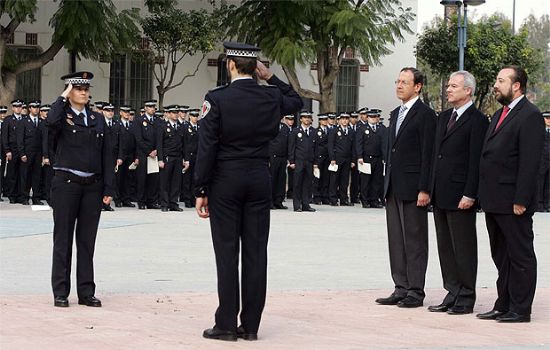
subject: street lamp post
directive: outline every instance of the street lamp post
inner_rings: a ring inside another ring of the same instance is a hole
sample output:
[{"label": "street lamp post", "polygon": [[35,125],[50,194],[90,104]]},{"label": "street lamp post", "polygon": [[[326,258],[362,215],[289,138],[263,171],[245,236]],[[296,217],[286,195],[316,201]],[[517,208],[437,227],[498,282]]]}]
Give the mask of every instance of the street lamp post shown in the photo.
[{"label": "street lamp post", "polygon": [[[459,52],[459,70],[464,70],[464,50],[466,46],[467,40],[467,23],[468,25],[467,12],[468,6],[477,6],[485,3],[485,0],[441,0],[440,4],[446,7],[456,7],[457,9],[458,44]],[[464,11],[463,16],[464,20],[462,22],[461,15],[461,9],[463,4],[464,6]]]}]

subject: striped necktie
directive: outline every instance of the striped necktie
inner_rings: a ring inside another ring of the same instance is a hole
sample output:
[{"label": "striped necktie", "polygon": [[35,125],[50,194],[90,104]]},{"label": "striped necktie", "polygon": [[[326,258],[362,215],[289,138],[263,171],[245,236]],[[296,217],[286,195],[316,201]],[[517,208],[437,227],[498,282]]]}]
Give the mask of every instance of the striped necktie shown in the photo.
[{"label": "striped necktie", "polygon": [[396,131],[395,135],[397,136],[398,133],[403,121],[405,117],[405,112],[407,109],[408,108],[404,105],[401,105],[399,112],[397,121],[396,126]]}]

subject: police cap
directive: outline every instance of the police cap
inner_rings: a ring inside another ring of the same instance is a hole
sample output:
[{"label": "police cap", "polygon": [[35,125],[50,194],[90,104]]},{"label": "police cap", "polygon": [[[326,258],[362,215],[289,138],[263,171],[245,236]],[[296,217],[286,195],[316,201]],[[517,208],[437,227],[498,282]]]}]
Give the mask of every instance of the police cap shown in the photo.
[{"label": "police cap", "polygon": [[24,101],[20,99],[16,99],[12,101],[11,104],[14,107],[22,107],[24,103]]},{"label": "police cap", "polygon": [[197,116],[197,118],[200,114],[200,109],[189,109],[188,112],[190,116]]},{"label": "police cap", "polygon": [[28,103],[29,107],[34,108],[39,108],[41,103],[41,101],[39,100],[33,100]]},{"label": "police cap", "polygon": [[90,80],[93,79],[93,75],[91,72],[83,71],[79,71],[81,72],[76,72],[65,75],[60,78],[65,81],[65,85],[71,84],[74,86],[89,86],[90,84]]},{"label": "police cap", "polygon": [[248,44],[236,42],[231,42],[227,41],[223,43],[225,49],[225,53],[227,57],[240,57],[257,58],[260,48]]}]

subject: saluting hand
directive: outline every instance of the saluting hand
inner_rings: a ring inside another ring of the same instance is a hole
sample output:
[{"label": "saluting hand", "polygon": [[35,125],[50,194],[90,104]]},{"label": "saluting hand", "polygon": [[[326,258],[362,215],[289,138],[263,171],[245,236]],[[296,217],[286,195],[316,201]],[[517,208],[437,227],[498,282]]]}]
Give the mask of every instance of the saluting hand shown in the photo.
[{"label": "saluting hand", "polygon": [[257,62],[257,66],[256,71],[258,78],[259,78],[266,81],[270,79],[273,75],[273,74],[262,62],[258,60]]},{"label": "saluting hand", "polygon": [[62,97],[66,99],[73,87],[72,83],[69,83],[67,87],[63,92],[61,95]]},{"label": "saluting hand", "polygon": [[196,210],[199,217],[205,219],[209,217],[208,202],[208,197],[198,197],[200,198],[196,198]]}]

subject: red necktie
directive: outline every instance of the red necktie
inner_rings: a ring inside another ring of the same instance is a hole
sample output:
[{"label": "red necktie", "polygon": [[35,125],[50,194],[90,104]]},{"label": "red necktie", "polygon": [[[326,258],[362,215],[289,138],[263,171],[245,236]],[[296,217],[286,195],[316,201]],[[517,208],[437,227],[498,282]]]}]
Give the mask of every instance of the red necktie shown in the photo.
[{"label": "red necktie", "polygon": [[506,117],[510,110],[511,109],[507,106],[504,106],[501,114],[499,120],[495,129],[495,131],[498,130],[498,129]]}]

